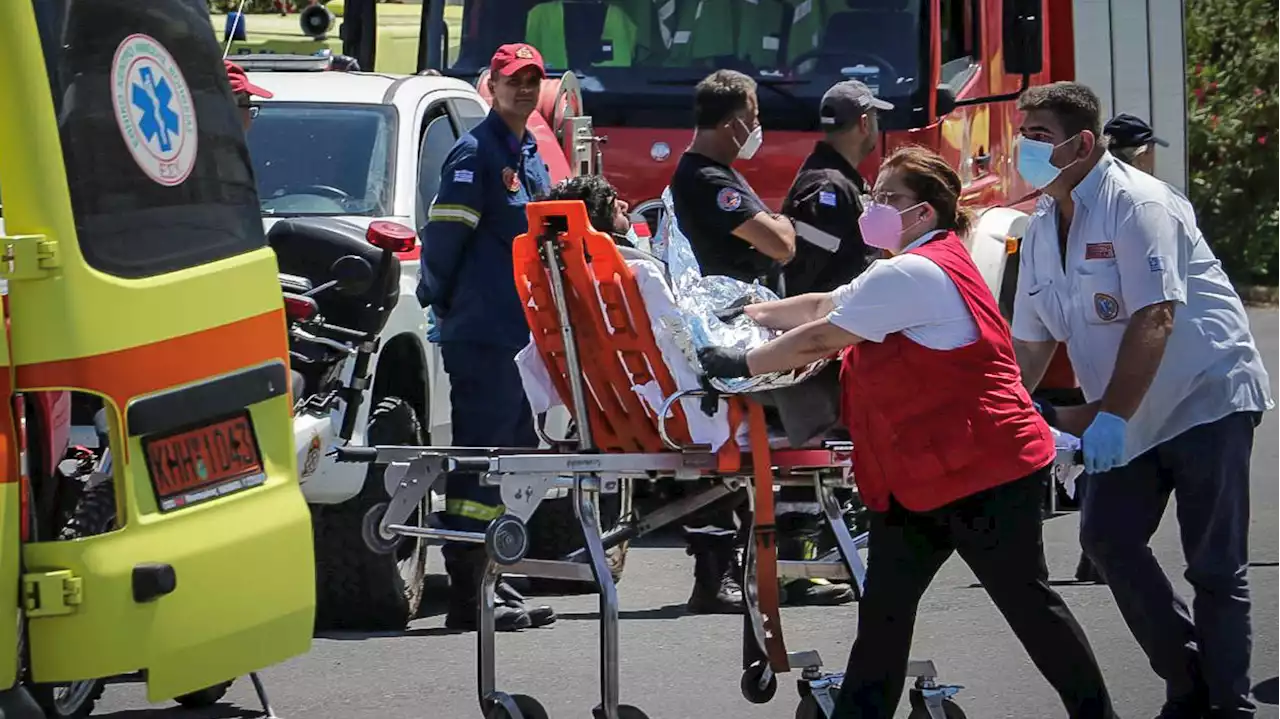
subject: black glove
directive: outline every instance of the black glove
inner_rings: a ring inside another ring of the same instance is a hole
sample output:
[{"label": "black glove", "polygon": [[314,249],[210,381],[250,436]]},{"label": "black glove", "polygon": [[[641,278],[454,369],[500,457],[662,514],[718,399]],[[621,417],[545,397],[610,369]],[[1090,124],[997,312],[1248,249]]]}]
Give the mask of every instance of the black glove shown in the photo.
[{"label": "black glove", "polygon": [[698,349],[698,358],[704,373],[707,377],[726,378],[749,377],[751,374],[747,364],[746,351],[733,348],[711,346]]},{"label": "black glove", "polygon": [[756,302],[755,298],[750,295],[743,295],[726,307],[715,310],[713,314],[723,323],[728,323],[737,317],[743,314],[745,307]]},{"label": "black glove", "polygon": [[1035,408],[1042,416],[1051,427],[1057,428],[1057,418],[1056,407],[1050,403],[1033,400],[1033,404]]}]

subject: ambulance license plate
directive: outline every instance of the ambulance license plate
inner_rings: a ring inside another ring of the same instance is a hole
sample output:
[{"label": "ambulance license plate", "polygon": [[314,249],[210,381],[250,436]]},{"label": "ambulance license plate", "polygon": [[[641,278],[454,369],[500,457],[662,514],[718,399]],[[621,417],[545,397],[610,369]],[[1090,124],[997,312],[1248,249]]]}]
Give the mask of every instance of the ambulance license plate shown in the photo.
[{"label": "ambulance license plate", "polygon": [[263,484],[266,478],[249,414],[245,412],[233,417],[193,429],[166,435],[144,438],[143,447],[149,472],[160,510],[168,512]]}]

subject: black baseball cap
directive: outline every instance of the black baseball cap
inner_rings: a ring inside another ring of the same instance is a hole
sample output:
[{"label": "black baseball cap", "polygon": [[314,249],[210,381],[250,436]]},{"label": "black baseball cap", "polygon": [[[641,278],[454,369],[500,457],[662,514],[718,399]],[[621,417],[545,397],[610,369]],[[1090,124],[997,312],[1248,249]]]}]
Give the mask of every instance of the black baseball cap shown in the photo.
[{"label": "black baseball cap", "polygon": [[845,80],[834,85],[823,95],[820,105],[820,122],[825,127],[844,126],[854,121],[871,110],[892,110],[894,105],[875,96],[868,86],[858,80]]},{"label": "black baseball cap", "polygon": [[1116,116],[1105,125],[1104,134],[1110,137],[1109,146],[1117,148],[1132,148],[1141,147],[1152,143],[1168,148],[1169,143],[1155,136],[1151,127],[1142,119],[1130,114],[1125,113]]}]

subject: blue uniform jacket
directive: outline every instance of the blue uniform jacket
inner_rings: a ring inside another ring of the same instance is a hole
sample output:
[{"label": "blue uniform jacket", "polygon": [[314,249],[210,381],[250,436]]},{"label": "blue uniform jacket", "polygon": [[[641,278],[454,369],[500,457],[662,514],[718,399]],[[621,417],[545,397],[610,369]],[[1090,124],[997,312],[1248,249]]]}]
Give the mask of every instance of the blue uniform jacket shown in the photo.
[{"label": "blue uniform jacket", "polygon": [[535,139],[527,131],[520,141],[496,113],[491,112],[486,119],[457,141],[444,162],[438,194],[428,213],[428,223],[421,231],[422,252],[417,296],[422,305],[434,311],[440,342],[472,342],[518,349],[526,346],[530,333],[515,289],[512,250],[514,237],[527,231],[526,203],[546,196],[551,186],[548,170],[538,152]]}]

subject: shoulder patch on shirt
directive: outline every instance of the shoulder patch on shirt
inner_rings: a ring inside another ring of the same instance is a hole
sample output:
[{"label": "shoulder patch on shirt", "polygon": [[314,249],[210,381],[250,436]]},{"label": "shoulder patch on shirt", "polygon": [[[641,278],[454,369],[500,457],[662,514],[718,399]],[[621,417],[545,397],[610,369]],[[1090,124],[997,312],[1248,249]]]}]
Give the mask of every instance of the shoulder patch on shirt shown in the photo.
[{"label": "shoulder patch on shirt", "polygon": [[1086,243],[1085,260],[1096,259],[1115,259],[1114,245],[1110,242],[1104,242],[1102,243]]},{"label": "shoulder patch on shirt", "polygon": [[1148,262],[1149,270],[1154,273],[1160,273],[1165,271],[1165,264],[1163,256],[1150,256],[1147,258]]},{"label": "shoulder patch on shirt", "polygon": [[1108,321],[1114,320],[1119,314],[1119,304],[1116,298],[1104,293],[1095,293],[1094,298],[1095,311],[1097,315],[1101,320]]},{"label": "shoulder patch on shirt", "polygon": [[819,204],[832,207],[837,207],[837,197],[835,192],[827,191],[819,191]]},{"label": "shoulder patch on shirt", "polygon": [[471,170],[464,170],[460,169],[454,171],[453,182],[472,184],[474,177],[474,172]]},{"label": "shoulder patch on shirt", "polygon": [[503,183],[509,193],[516,193],[520,188],[520,183],[519,179],[516,175],[516,171],[510,167],[504,167],[502,174]]},{"label": "shoulder patch on shirt", "polygon": [[719,208],[725,211],[732,211],[738,209],[741,205],[742,200],[740,192],[733,188],[725,187],[718,192],[716,200]]}]

